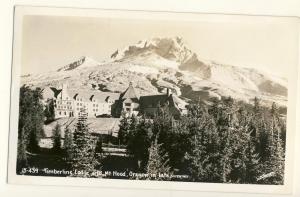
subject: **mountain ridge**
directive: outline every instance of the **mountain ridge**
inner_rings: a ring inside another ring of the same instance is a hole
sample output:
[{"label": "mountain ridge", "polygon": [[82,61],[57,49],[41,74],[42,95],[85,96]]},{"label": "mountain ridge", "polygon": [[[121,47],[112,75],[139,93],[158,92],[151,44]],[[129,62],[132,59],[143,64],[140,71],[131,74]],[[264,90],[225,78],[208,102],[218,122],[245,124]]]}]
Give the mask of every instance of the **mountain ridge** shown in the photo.
[{"label": "mountain ridge", "polygon": [[233,66],[200,59],[199,56],[188,48],[180,37],[174,37],[172,38],[153,38],[149,40],[142,40],[121,50],[117,50],[110,56],[110,60],[104,63],[100,63],[86,56],[84,56],[75,61],[52,72],[36,75],[31,75],[22,78],[22,83],[31,84],[35,86],[43,86],[56,85],[59,83],[69,83],[72,87],[95,89],[102,91],[121,92],[125,90],[132,80],[140,94],[150,94],[161,93],[165,88],[169,88],[178,95],[187,100],[193,100],[201,98],[205,100],[213,97],[230,96],[249,102],[255,97],[260,97],[265,103],[276,102],[282,105],[286,105],[287,99],[287,81],[279,77],[251,68]]}]

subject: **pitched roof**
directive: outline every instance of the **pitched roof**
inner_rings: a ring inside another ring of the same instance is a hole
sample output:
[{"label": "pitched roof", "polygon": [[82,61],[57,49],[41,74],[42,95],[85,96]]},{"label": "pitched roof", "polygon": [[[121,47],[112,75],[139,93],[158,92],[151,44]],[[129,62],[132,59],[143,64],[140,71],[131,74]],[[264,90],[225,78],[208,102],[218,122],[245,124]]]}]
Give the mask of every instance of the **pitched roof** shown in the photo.
[{"label": "pitched roof", "polygon": [[91,101],[92,98],[94,98],[99,102],[105,102],[107,99],[116,100],[118,99],[120,95],[119,93],[105,92],[100,91],[84,90],[67,90],[68,93],[70,97],[74,98],[77,95],[82,98],[83,98],[84,101]]},{"label": "pitched roof", "polygon": [[184,108],[187,104],[187,103],[176,96],[172,94],[168,96],[169,95],[163,94],[159,95],[155,95],[143,96],[140,97],[140,102],[141,108],[146,108],[149,106],[156,107],[159,105],[161,106],[168,102],[170,106],[173,106],[177,108]]},{"label": "pitched roof", "polygon": [[135,98],[139,99],[139,96],[137,95],[133,86],[131,82],[129,85],[129,86],[120,96],[121,99],[126,99],[131,98],[129,99]]},{"label": "pitched roof", "polygon": [[50,99],[56,97],[57,97],[57,96],[60,91],[56,90],[55,88],[49,87],[45,87],[42,91],[42,95],[44,100]]},{"label": "pitched roof", "polygon": [[163,95],[157,95],[141,96],[140,99],[140,103],[142,108],[150,106],[155,107],[159,106],[158,105],[162,106],[163,105],[169,100],[167,95],[165,94],[161,94]]},{"label": "pitched roof", "polygon": [[[119,130],[120,118],[88,118],[87,121],[91,133],[100,134],[111,134],[116,137]],[[53,133],[53,129],[58,123],[62,128],[62,132],[64,132],[66,126],[67,126],[72,130],[74,130],[76,126],[77,120],[77,118],[60,118],[49,124],[48,125],[44,125],[44,129],[46,137],[52,137]]]}]

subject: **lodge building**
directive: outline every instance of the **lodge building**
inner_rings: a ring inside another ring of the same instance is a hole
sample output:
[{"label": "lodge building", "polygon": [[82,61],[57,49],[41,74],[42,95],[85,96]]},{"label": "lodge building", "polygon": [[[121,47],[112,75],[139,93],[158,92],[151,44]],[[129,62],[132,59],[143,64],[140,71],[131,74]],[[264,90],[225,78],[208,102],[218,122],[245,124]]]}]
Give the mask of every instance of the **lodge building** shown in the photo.
[{"label": "lodge building", "polygon": [[[74,90],[68,88],[67,84],[64,84],[58,88],[52,87],[43,89],[43,96],[45,100],[53,99],[54,105],[55,118],[70,117],[78,117],[83,109],[89,117],[97,117],[102,115],[106,115],[110,116],[112,113],[112,106],[117,98],[119,97],[119,94],[115,93],[106,92]],[[48,101],[43,101],[46,103]]]},{"label": "lodge building", "polygon": [[182,100],[175,95],[171,94],[168,88],[165,94],[152,95],[140,96],[137,95],[132,83],[130,83],[128,88],[121,94],[118,100],[116,100],[116,105],[115,116],[120,116],[124,111],[128,116],[135,115],[141,115],[143,114],[150,117],[154,116],[157,111],[159,106],[163,106],[167,105],[171,113],[175,116],[179,116],[187,113],[186,107],[187,103]]},{"label": "lodge building", "polygon": [[86,91],[69,89],[67,85],[64,84],[58,88],[51,87],[43,89],[44,102],[47,103],[46,99],[52,99],[54,103],[55,118],[70,117],[78,117],[83,109],[89,117],[99,117],[103,116],[110,117],[120,117],[123,113],[129,116],[134,115],[138,116],[144,114],[148,116],[153,116],[157,112],[158,106],[168,106],[171,113],[175,116],[179,116],[187,113],[186,106],[187,103],[171,93],[168,88],[166,94],[139,96],[134,88],[132,83],[130,83],[128,88],[123,93],[116,93],[96,91]]}]

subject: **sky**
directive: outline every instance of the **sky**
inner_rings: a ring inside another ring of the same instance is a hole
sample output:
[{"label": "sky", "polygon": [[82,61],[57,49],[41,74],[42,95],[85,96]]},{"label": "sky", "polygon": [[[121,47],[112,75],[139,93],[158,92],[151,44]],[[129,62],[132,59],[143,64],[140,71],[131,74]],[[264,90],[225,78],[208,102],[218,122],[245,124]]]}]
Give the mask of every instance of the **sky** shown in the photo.
[{"label": "sky", "polygon": [[234,21],[230,22],[214,21],[175,20],[138,19],[67,16],[49,16],[27,15],[23,17],[22,42],[22,74],[33,74],[46,72],[55,70],[84,56],[88,56],[100,62],[108,59],[113,52],[117,50],[136,43],[140,40],[147,39],[154,37],[168,37],[181,36],[187,47],[197,54],[200,59],[211,60],[221,63],[233,65],[237,66],[250,67],[268,71],[283,77],[287,76],[287,67],[295,62],[295,52],[298,46],[296,40],[298,35],[297,26],[289,22],[276,22],[276,20]]}]

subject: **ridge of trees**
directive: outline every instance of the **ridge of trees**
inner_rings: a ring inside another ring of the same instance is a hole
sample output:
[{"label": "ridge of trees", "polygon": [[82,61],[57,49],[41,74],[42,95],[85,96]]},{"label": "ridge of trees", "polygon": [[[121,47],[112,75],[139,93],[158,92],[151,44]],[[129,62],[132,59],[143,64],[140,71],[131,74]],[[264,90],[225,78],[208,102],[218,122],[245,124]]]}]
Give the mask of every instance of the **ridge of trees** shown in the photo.
[{"label": "ridge of trees", "polygon": [[127,146],[128,153],[135,158],[141,172],[159,172],[161,169],[159,164],[155,165],[154,158],[160,163],[167,160],[169,173],[188,174],[190,181],[230,183],[273,184],[283,184],[284,176],[285,144],[285,119],[280,116],[278,109],[275,103],[269,108],[260,105],[259,99],[255,98],[253,105],[236,101],[230,97],[219,100],[213,100],[211,106],[204,105],[200,103],[196,103],[188,105],[188,114],[178,119],[174,119],[167,106],[160,107],[153,119],[146,119],[144,116],[139,118],[134,116],[130,117],[123,116],[120,125],[121,135],[119,135],[121,142]]}]

